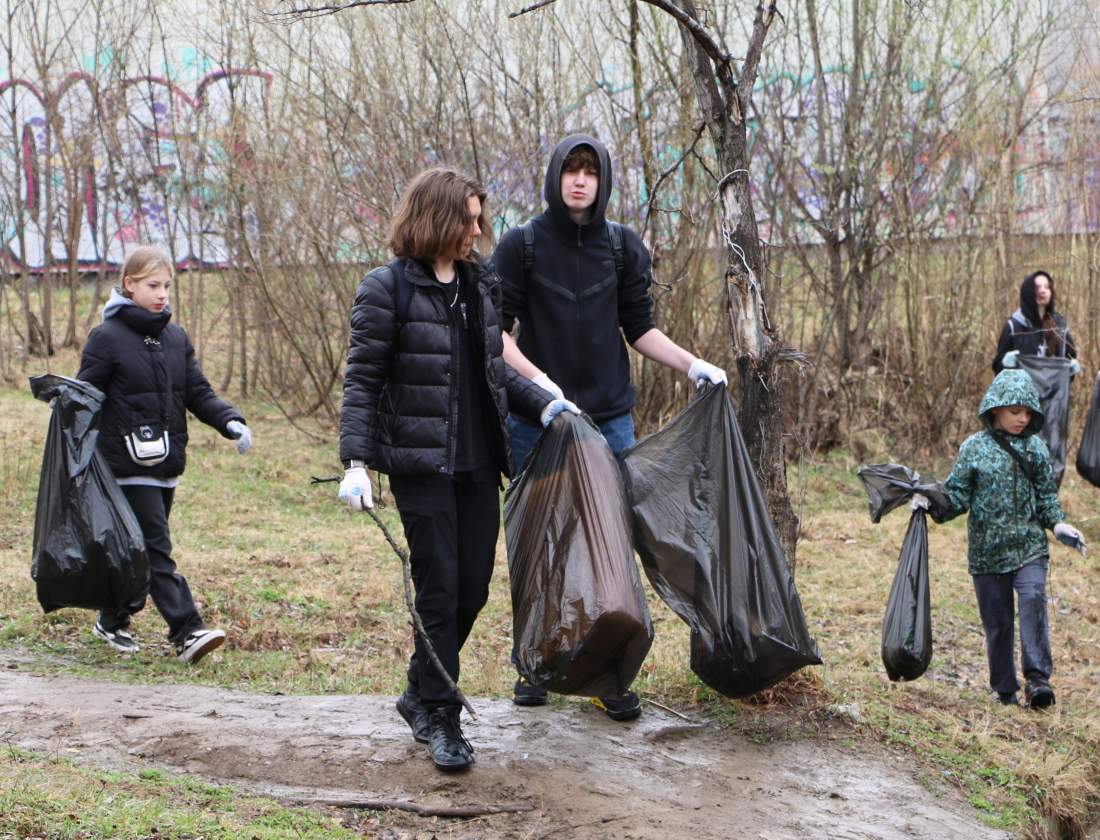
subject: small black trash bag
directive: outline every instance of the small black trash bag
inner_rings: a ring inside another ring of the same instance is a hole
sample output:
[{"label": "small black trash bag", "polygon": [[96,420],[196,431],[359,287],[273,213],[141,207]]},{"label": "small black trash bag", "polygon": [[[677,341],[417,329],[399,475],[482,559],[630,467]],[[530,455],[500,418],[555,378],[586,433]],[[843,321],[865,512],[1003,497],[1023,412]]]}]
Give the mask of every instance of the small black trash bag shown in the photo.
[{"label": "small black trash bag", "polygon": [[821,662],[817,645],[809,634],[799,597],[724,387],[710,386],[664,428],[642,440],[623,455],[623,471],[634,522],[635,544],[650,582],[667,605],[691,627],[691,669],[702,681],[727,697],[746,697],[777,683],[801,667]]},{"label": "small black trash bag", "polygon": [[1100,487],[1100,374],[1098,374],[1095,383],[1090,407],[1076,458],[1076,469],[1083,478],[1095,486]]},{"label": "small black trash bag", "polygon": [[628,690],[652,644],[653,630],[631,542],[628,512],[618,463],[598,429],[585,419],[564,412],[539,437],[522,476],[507,489],[504,502],[506,536],[513,610],[514,650],[518,672],[533,684],[564,695],[605,696]]},{"label": "small black trash bag", "polygon": [[[883,622],[881,649],[882,660],[891,681],[916,679],[926,671],[932,659],[933,649],[931,618],[926,513],[922,510],[912,511],[908,529],[904,539]],[[858,473],[870,498],[870,514],[872,522],[878,523],[884,514],[906,504],[916,492],[927,496],[934,507],[946,507],[947,499],[938,483],[922,483],[920,475],[906,466],[894,464],[860,466]]]},{"label": "small black trash bag", "polygon": [[99,417],[104,395],[91,384],[61,376],[45,375],[30,378],[33,396],[47,402],[54,399],[42,464],[36,509],[31,577],[36,581],[37,596],[44,612],[70,607],[136,612],[143,607],[149,586],[149,570],[141,529],[112,472],[96,449]]},{"label": "small black trash bag", "polygon": [[1060,487],[1066,466],[1071,374],[1070,376],[1071,360],[1061,357],[1048,357],[1020,354],[1017,358],[1018,365],[1029,374],[1038,393],[1045,421],[1040,436],[1047,444],[1052,460],[1052,474],[1056,484]]}]

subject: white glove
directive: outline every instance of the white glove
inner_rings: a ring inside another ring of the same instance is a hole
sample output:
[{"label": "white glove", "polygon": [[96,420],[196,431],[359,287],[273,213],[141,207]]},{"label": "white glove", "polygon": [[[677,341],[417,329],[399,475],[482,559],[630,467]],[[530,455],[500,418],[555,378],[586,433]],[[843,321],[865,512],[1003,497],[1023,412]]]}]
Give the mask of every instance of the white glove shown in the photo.
[{"label": "white glove", "polygon": [[1075,377],[1079,373],[1081,369],[1081,365],[1077,359],[1070,359],[1070,365],[1069,370],[1071,377]]},{"label": "white glove", "polygon": [[689,366],[688,377],[699,387],[706,383],[725,385],[728,384],[726,372],[720,368],[696,357]]},{"label": "white glove", "polygon": [[248,426],[242,422],[235,420],[231,420],[227,425],[227,431],[237,440],[237,450],[240,454],[244,454],[251,448],[252,442],[252,437],[251,432]]},{"label": "white glove", "polygon": [[1087,555],[1087,546],[1083,537],[1077,529],[1066,523],[1062,522],[1054,525],[1053,532],[1058,541],[1066,545],[1079,551],[1083,555]]},{"label": "white glove", "polygon": [[364,511],[373,507],[371,484],[367,471],[363,466],[352,466],[345,470],[345,475],[340,484],[338,495],[340,499],[346,501],[350,511]]},{"label": "white glove", "polygon": [[911,498],[910,508],[913,511],[921,510],[930,511],[930,501],[924,494],[916,493]]},{"label": "white glove", "polygon": [[1019,350],[1013,350],[1006,352],[1002,358],[1002,368],[1015,368],[1017,365],[1017,358],[1019,354]]},{"label": "white glove", "polygon": [[564,399],[564,394],[562,390],[557,384],[552,381],[546,373],[541,373],[530,381],[548,392],[556,399]]},{"label": "white glove", "polygon": [[576,415],[580,415],[581,411],[573,402],[563,399],[555,399],[546,405],[542,411],[540,419],[543,427],[547,427],[557,415],[565,411],[569,412]]}]

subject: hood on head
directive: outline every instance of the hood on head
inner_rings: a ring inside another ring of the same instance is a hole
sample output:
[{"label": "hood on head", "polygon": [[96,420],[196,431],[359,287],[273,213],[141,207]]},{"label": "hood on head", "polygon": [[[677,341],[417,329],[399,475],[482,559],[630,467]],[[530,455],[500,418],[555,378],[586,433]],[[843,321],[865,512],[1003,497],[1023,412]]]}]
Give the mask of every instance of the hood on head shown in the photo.
[{"label": "hood on head", "polygon": [[1030,323],[1035,327],[1039,327],[1041,323],[1035,292],[1035,281],[1038,276],[1045,276],[1049,281],[1052,294],[1050,304],[1046,307],[1047,314],[1054,315],[1056,300],[1055,289],[1053,279],[1048,272],[1041,270],[1029,274],[1022,283],[1020,289],[1020,310]]},{"label": "hood on head", "polygon": [[980,403],[979,415],[986,428],[990,431],[994,430],[993,419],[993,409],[1003,407],[1018,405],[1027,407],[1031,412],[1031,419],[1021,436],[1026,436],[1039,433],[1043,427],[1045,418],[1042,410],[1038,393],[1028,373],[1018,369],[1004,369],[994,379]]},{"label": "hood on head", "polygon": [[573,224],[561,195],[561,178],[565,159],[577,146],[588,145],[595,151],[600,167],[598,188],[592,215],[587,224],[604,224],[606,211],[612,188],[612,177],[610,156],[605,146],[592,136],[584,134],[572,134],[560,141],[552,152],[548,165],[544,187],[544,197],[551,212],[558,220]]},{"label": "hood on head", "polygon": [[135,306],[134,302],[129,298],[123,295],[117,287],[113,287],[109,299],[104,306],[102,315],[103,321],[117,315],[120,310],[128,306]]}]

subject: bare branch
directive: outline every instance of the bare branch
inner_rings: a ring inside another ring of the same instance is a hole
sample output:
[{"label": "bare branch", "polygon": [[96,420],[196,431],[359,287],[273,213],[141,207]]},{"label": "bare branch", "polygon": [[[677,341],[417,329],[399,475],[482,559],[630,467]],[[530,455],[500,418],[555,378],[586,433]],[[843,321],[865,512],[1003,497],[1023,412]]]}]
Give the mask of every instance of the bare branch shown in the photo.
[{"label": "bare branch", "polygon": [[766,8],[762,5],[757,5],[753,29],[748,51],[741,70],[740,83],[741,95],[746,98],[742,103],[742,112],[747,112],[749,104],[747,100],[751,93],[755,80],[764,42],[771,24],[777,12],[776,3],[772,0]]},{"label": "bare branch", "polygon": [[642,0],[669,14],[690,31],[693,37],[703,51],[718,65],[727,64],[732,60],[732,56],[719,44],[694,16],[689,14],[669,0]]},{"label": "bare branch", "polygon": [[557,0],[539,0],[539,2],[534,3],[508,15],[509,19],[517,17],[553,4]]},{"label": "bare branch", "polygon": [[270,13],[270,17],[279,18],[286,20],[291,19],[310,18],[331,15],[353,8],[363,6],[407,4],[417,0],[349,0],[349,2],[331,5],[311,7],[299,7],[288,9],[287,11]]}]

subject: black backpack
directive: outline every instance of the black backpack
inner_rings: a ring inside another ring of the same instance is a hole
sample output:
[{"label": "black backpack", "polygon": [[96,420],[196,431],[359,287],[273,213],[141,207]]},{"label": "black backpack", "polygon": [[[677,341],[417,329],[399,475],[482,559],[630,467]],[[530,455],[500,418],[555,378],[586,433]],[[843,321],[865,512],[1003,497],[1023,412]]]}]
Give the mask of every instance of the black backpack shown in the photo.
[{"label": "black backpack", "polygon": [[[625,256],[623,243],[622,226],[618,223],[606,220],[606,226],[614,260],[617,279],[620,285],[625,272]],[[534,265],[534,252],[535,238],[532,223],[529,221],[521,226],[523,241],[523,273],[525,283],[530,283]]]}]

